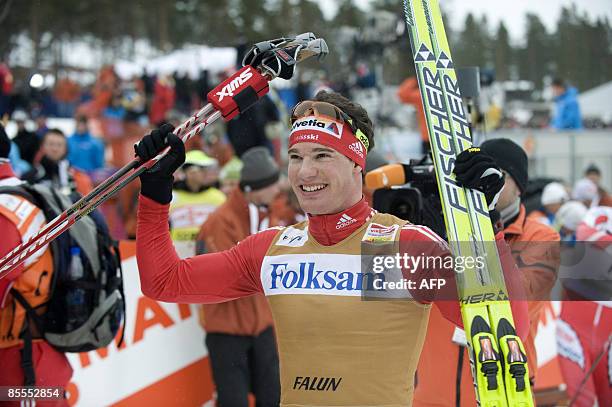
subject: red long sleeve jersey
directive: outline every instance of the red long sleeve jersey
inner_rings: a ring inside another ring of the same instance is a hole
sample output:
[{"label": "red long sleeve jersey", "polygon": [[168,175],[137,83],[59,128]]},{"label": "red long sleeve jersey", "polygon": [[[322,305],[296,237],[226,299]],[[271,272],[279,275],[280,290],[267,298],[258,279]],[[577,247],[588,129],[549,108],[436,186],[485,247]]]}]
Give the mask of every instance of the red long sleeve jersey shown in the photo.
[{"label": "red long sleeve jersey", "polygon": [[[433,290],[419,289],[421,281],[438,277],[448,281],[446,292],[456,292],[453,279],[445,275],[448,270],[433,267],[410,270],[402,266],[403,276],[415,281],[416,288],[410,291],[411,300],[372,300],[363,296],[371,286],[379,288],[362,269],[362,250],[364,243],[381,242],[393,245],[395,251],[403,251],[418,245],[417,255],[443,258],[449,255],[446,244],[428,228],[409,224],[390,215],[377,213],[363,200],[343,212],[331,215],[311,216],[307,222],[282,229],[272,229],[250,236],[230,250],[180,260],[173,249],[168,230],[168,208],[141,196],[139,205],[137,239],[137,255],[143,293],[155,299],[171,302],[205,303],[226,301],[260,292],[267,296],[275,320],[281,368],[281,404],[285,406],[310,405],[395,405],[410,406],[412,399],[414,373],[424,338]],[[460,325],[459,306],[456,301],[439,301],[443,315]],[[516,319],[527,318],[526,311]]]}]

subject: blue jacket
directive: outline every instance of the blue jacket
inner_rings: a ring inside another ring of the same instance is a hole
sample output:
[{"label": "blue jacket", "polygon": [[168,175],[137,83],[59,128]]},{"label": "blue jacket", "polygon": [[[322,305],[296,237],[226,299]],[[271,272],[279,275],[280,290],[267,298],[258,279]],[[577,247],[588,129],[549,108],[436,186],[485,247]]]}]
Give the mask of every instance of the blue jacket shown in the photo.
[{"label": "blue jacket", "polygon": [[564,93],[558,96],[555,100],[556,107],[554,116],[551,122],[551,126],[557,129],[580,129],[583,127],[581,118],[580,109],[577,98],[578,92],[576,88],[572,87],[568,87]]},{"label": "blue jacket", "polygon": [[28,172],[31,168],[30,164],[26,161],[22,159],[19,151],[19,147],[15,143],[11,141],[11,146],[8,158],[9,158],[12,167],[17,176],[19,177]]},{"label": "blue jacket", "polygon": [[76,168],[86,172],[90,172],[104,167],[104,144],[100,139],[93,137],[88,133],[80,134],[76,133],[68,138],[68,159],[71,165]]}]

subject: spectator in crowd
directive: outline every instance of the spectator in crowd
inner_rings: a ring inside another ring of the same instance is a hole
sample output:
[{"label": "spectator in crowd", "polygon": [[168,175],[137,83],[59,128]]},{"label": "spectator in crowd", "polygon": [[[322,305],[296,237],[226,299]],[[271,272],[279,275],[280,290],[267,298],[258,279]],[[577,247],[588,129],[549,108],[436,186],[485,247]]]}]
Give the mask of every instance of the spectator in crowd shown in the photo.
[{"label": "spectator in crowd", "polygon": [[569,195],[564,185],[558,182],[551,182],[544,187],[540,200],[541,204],[540,208],[531,212],[528,216],[528,219],[534,219],[546,225],[550,226],[554,224],[555,216],[560,207],[567,201],[569,200]]},{"label": "spectator in crowd", "polygon": [[269,97],[265,96],[256,104],[232,120],[227,123],[227,134],[236,155],[240,158],[248,149],[258,146],[264,146],[274,155],[273,147],[271,141],[267,138],[265,130],[268,123],[274,121],[278,121],[279,117],[277,109]]},{"label": "spectator in crowd", "polygon": [[74,196],[75,192],[83,196],[90,192],[93,188],[91,179],[87,174],[75,168],[71,167],[67,159],[67,140],[63,132],[58,129],[49,129],[42,139],[41,150],[42,155],[33,167],[33,169],[24,175],[23,179],[31,183],[46,183],[67,196]]},{"label": "spectator in crowd", "polygon": [[191,98],[192,84],[186,72],[178,73],[180,72],[175,72],[172,76],[175,84],[176,98],[176,107],[181,113],[186,114],[190,113],[191,105]]},{"label": "spectator in crowd", "polygon": [[11,95],[13,88],[13,77],[11,72],[7,65],[3,63],[0,63],[0,118],[6,114],[10,114],[10,103]]},{"label": "spectator in crowd", "polygon": [[209,157],[201,151],[197,150],[188,151],[182,168],[185,179],[174,184],[173,191],[173,198],[171,203],[169,216],[171,228],[171,236],[178,254],[182,258],[190,257],[195,255],[196,237],[201,226],[212,212],[226,200],[226,196],[218,189],[213,186],[217,184],[217,161]]},{"label": "spectator in crowd", "polygon": [[[31,170],[31,165],[27,162],[21,158],[18,146],[11,140],[6,136],[10,143],[10,149],[8,154],[8,158],[10,162],[12,168],[17,177],[19,177]],[[4,131],[4,127],[8,121],[8,115],[3,115],[5,116],[0,118],[0,126],[3,136],[5,135]]]},{"label": "spectator in crowd", "polygon": [[223,121],[219,120],[206,127],[205,131],[202,133],[203,141],[203,149],[208,155],[216,159],[221,167],[227,164],[235,155],[233,148],[226,135],[226,125]]},{"label": "spectator in crowd", "polygon": [[76,120],[76,130],[74,134],[68,138],[68,160],[72,166],[88,173],[95,171],[104,167],[104,145],[102,141],[92,136],[88,129],[88,122],[87,118],[83,116],[79,116]]},{"label": "spectator in crowd", "polygon": [[[257,406],[275,406],[279,404],[280,387],[278,361],[272,317],[266,298],[262,293],[223,303],[202,305],[200,316],[200,321],[206,332],[206,345],[209,352],[213,377],[217,391],[217,402],[219,406],[248,406],[248,392],[254,393]],[[227,201],[207,218],[198,235],[198,254],[216,252],[230,249],[248,236],[269,227],[268,208],[280,191],[278,181],[281,172],[265,147],[255,147],[245,152],[242,157],[244,165],[240,171],[240,187],[232,190]]]},{"label": "spectator in crowd", "polygon": [[159,75],[156,81],[155,80],[154,90],[149,117],[151,123],[157,125],[165,121],[168,113],[175,105],[175,86],[174,81],[170,75]]},{"label": "spectator in crowd", "polygon": [[[23,333],[28,329],[23,308],[10,291],[11,287],[21,293],[30,304],[38,310],[42,310],[49,299],[49,283],[31,282],[31,276],[42,268],[47,274],[55,272],[50,246],[32,256],[26,266],[22,265],[0,280],[0,354],[0,386],[24,386],[26,377],[24,365],[22,365]],[[32,205],[21,204],[26,199],[15,195],[0,194],[0,230],[2,234],[0,241],[0,259],[22,242],[30,238],[44,223],[45,219],[40,209]],[[36,386],[58,386],[66,389],[72,375],[72,369],[65,355],[56,350],[44,340],[35,340],[31,342],[32,365]],[[20,183],[13,173],[7,158],[11,145],[2,125],[0,123],[0,186],[14,186]],[[65,398],[46,404],[50,406],[69,406]],[[18,401],[13,404],[2,401],[2,405],[20,405]],[[51,281],[51,276],[44,281]],[[33,333],[34,339],[38,339]]]},{"label": "spectator in crowd", "polygon": [[18,146],[11,140],[11,148],[9,154],[9,158],[12,168],[17,176],[20,177],[32,169],[32,167],[29,163],[22,159],[19,150]]},{"label": "spectator in crowd", "polygon": [[13,119],[17,125],[17,133],[13,140],[19,149],[19,151],[21,158],[31,165],[32,164],[40,146],[40,141],[36,134],[26,129],[26,122],[28,119],[27,113],[21,110],[13,112]]},{"label": "spectator in crowd", "polygon": [[556,215],[554,226],[559,233],[562,241],[569,242],[576,242],[575,233],[578,225],[584,218],[588,210],[584,204],[578,201],[568,201],[561,206]]},{"label": "spectator in crowd", "polygon": [[134,76],[130,81],[124,84],[122,95],[122,103],[126,111],[125,120],[128,121],[133,121],[142,124],[146,123],[148,119],[146,116],[146,98],[144,86],[144,82],[140,79]]},{"label": "spectator in crowd", "polygon": [[430,148],[429,143],[429,137],[427,124],[426,122],[424,109],[421,98],[421,95],[416,77],[409,77],[401,83],[397,91],[397,95],[402,103],[409,104],[415,108],[418,127],[421,137],[423,152],[427,152]]},{"label": "spectator in crowd", "polygon": [[40,140],[41,139],[42,139],[45,134],[46,134],[48,129],[47,124],[46,122],[47,118],[44,114],[39,114],[36,118],[35,123],[36,121],[36,134]]},{"label": "spectator in crowd", "polygon": [[221,191],[228,196],[235,188],[239,186],[240,180],[240,174],[243,164],[241,160],[236,157],[234,157],[223,166],[219,174],[220,186]]},{"label": "spectator in crowd", "polygon": [[597,205],[599,198],[598,189],[596,184],[590,179],[586,178],[582,178],[576,182],[572,190],[572,199],[582,202],[586,207],[589,207]]},{"label": "spectator in crowd", "polygon": [[68,78],[59,78],[55,87],[53,95],[57,103],[57,112],[59,117],[73,117],[75,113],[77,105],[80,99],[81,91],[82,91],[78,83]]},{"label": "spectator in crowd", "polygon": [[574,201],[567,204],[576,204],[571,215],[564,218],[560,225],[564,229],[575,232],[576,242],[569,242],[563,249],[564,264],[569,265],[562,275],[563,293],[560,315],[556,325],[560,368],[572,406],[612,406],[612,388],[610,384],[612,364],[612,304],[609,300],[612,296],[612,280],[610,272],[612,265],[612,206],[595,206],[587,210]]},{"label": "spectator in crowd", "polygon": [[598,189],[598,194],[600,198],[600,206],[612,206],[612,197],[601,185],[601,179],[602,177],[600,169],[594,164],[590,164],[585,171],[584,177],[594,182]]},{"label": "spectator in crowd", "polygon": [[576,88],[567,85],[562,79],[557,78],[553,80],[552,86],[553,94],[555,98],[555,111],[551,121],[551,127],[561,130],[570,129],[579,129],[583,128],[580,110],[577,98],[578,92]]},{"label": "spectator in crowd", "polygon": [[[523,285],[528,301],[529,323],[529,333],[524,343],[527,356],[531,383],[535,382],[537,375],[537,358],[535,346],[535,339],[545,299],[550,299],[550,293],[554,285],[559,264],[559,235],[550,227],[526,217],[525,207],[521,202],[521,196],[527,187],[528,179],[527,169],[528,161],[525,151],[510,139],[491,139],[482,144],[480,156],[474,158],[480,162],[491,160],[505,173],[505,183],[495,207],[499,211],[503,225],[504,238],[509,245],[522,274]],[[413,403],[414,407],[429,406],[475,406],[476,402],[465,341],[458,340],[458,333],[453,325],[444,320],[437,306],[433,306],[430,316],[428,330],[417,372],[418,379]],[[440,383],[457,385],[440,387]]]}]

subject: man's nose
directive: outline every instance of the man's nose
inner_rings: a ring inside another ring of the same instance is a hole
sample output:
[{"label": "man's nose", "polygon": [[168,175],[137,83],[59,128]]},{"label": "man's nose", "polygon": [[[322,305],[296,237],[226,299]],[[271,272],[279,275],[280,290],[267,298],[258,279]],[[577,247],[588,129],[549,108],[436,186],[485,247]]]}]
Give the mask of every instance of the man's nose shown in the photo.
[{"label": "man's nose", "polygon": [[315,164],[311,158],[307,157],[303,159],[298,173],[299,179],[307,180],[316,176],[317,174],[317,169]]}]

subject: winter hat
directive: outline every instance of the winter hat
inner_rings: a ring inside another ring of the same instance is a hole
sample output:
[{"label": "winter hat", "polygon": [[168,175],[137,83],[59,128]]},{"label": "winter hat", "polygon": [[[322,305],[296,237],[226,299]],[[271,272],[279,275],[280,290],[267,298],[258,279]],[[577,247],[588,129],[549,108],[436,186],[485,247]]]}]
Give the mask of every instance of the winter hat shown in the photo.
[{"label": "winter hat", "polygon": [[240,181],[240,174],[243,164],[241,160],[236,157],[234,157],[229,161],[221,168],[219,176],[220,181],[226,181],[231,180]]},{"label": "winter hat", "polygon": [[598,196],[598,189],[596,184],[591,180],[587,178],[583,178],[576,182],[572,191],[572,198],[576,200],[583,201],[591,201],[595,200]]},{"label": "winter hat", "polygon": [[248,150],[243,154],[241,158],[243,166],[240,172],[240,185],[241,189],[247,192],[254,190],[262,189],[271,185],[278,181],[280,175],[280,171],[277,164],[273,159],[268,149],[259,145]]},{"label": "winter hat", "polygon": [[563,227],[564,227],[572,231],[576,230],[578,225],[584,218],[588,210],[585,205],[580,202],[576,201],[569,201],[562,205],[555,217],[555,226],[558,231]]},{"label": "winter hat", "polygon": [[551,182],[544,187],[541,197],[541,204],[544,205],[557,204],[561,204],[569,200],[569,195],[564,185],[558,182]]},{"label": "winter hat", "polygon": [[510,175],[516,183],[522,193],[525,191],[528,181],[528,159],[524,150],[516,143],[509,139],[500,138],[486,141],[480,146],[481,150],[493,157],[499,167]]},{"label": "winter hat", "polygon": [[214,159],[205,154],[203,151],[197,150],[191,150],[186,153],[184,165],[185,167],[194,165],[205,168],[206,167],[216,166],[218,162]]},{"label": "winter hat", "polygon": [[11,142],[2,125],[0,123],[0,159],[8,159],[10,150],[11,148]]}]

